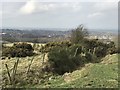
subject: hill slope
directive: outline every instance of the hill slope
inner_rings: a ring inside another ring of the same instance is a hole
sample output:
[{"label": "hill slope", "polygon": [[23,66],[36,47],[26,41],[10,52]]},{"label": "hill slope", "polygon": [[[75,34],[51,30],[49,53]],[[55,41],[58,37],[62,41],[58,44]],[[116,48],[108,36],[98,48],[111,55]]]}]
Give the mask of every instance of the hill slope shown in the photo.
[{"label": "hill slope", "polygon": [[77,87],[75,88],[84,87],[82,88],[88,87],[95,88],[93,87],[98,88],[98,87],[109,88],[117,88],[118,86],[118,55],[120,58],[120,55],[116,54],[112,54],[114,55],[109,55],[105,57],[101,63],[97,63],[91,64],[91,63],[84,65],[86,66],[79,70],[77,70],[71,73],[67,73],[60,77],[58,77],[55,79],[53,79],[47,82],[47,84],[40,85],[34,86],[37,87],[70,87],[74,88]]},{"label": "hill slope", "polygon": [[[118,86],[118,55],[120,58],[120,54],[114,54],[112,55],[108,55],[102,59],[103,61],[99,63],[90,63],[85,65],[85,67],[83,67],[71,73],[65,73],[65,74],[61,76],[59,75],[45,74],[43,78],[43,75],[42,77],[39,75],[44,74],[40,72],[41,64],[42,60],[42,56],[37,55],[37,56],[34,57],[34,60],[31,67],[32,74],[30,76],[26,76],[26,71],[28,67],[30,60],[28,59],[32,59],[32,57],[24,58],[20,58],[20,61],[18,66],[17,75],[16,77],[18,77],[17,79],[19,83],[15,86],[17,87],[32,88],[49,88],[47,87],[56,88],[75,88],[89,88],[87,87],[94,88],[102,88],[100,87],[107,88],[117,88]],[[16,58],[12,58],[8,60],[7,59],[2,61],[3,67],[2,73],[3,73],[3,85],[6,83],[7,79],[8,78],[6,73],[6,69],[4,65],[6,63],[7,63],[9,68],[11,69],[13,67],[14,63],[16,60]],[[9,85],[5,86],[6,87],[10,87]],[[27,83],[28,82],[30,83]]]}]

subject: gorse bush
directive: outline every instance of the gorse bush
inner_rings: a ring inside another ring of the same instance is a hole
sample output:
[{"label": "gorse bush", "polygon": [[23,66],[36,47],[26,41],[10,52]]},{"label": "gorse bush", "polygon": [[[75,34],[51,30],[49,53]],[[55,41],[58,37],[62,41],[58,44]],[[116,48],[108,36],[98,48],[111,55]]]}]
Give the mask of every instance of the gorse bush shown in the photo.
[{"label": "gorse bush", "polygon": [[84,66],[85,63],[94,62],[99,62],[99,58],[101,58],[108,54],[109,53],[114,53],[116,52],[112,50],[116,50],[115,49],[113,42],[111,45],[111,43],[107,44],[100,42],[97,40],[86,40],[83,46],[83,43],[79,44],[81,43],[76,44],[72,44],[69,46],[64,45],[62,46],[58,44],[55,44],[50,47],[52,47],[49,51],[48,56],[49,62],[51,66],[52,69],[53,67],[52,72],[54,72],[60,74],[64,74],[66,72],[71,72],[79,67]]},{"label": "gorse bush", "polygon": [[104,57],[107,53],[107,48],[100,46],[98,47],[96,47],[95,54],[97,57]]},{"label": "gorse bush", "polygon": [[13,47],[15,48],[19,48],[24,49],[33,50],[33,48],[31,44],[23,43],[17,43],[19,44],[14,44]]},{"label": "gorse bush", "polygon": [[21,57],[32,56],[33,54],[33,50],[34,50],[31,44],[23,43],[17,43],[19,44],[15,44],[11,47],[4,47],[2,51],[2,55],[4,56],[15,57]]},{"label": "gorse bush", "polygon": [[82,26],[84,25],[80,25],[80,26],[73,30],[72,29],[70,40],[69,42],[56,42],[48,43],[44,46],[41,49],[42,52],[48,52],[48,60],[50,67],[53,72],[60,74],[64,74],[66,72],[71,72],[79,67],[84,65],[85,63],[94,62],[99,62],[99,59],[105,56],[105,55],[110,54],[116,53],[116,48],[114,42],[105,43],[97,39],[92,39],[94,40],[87,39],[89,34],[87,30]]},{"label": "gorse bush", "polygon": [[75,44],[73,45],[69,48],[71,52],[71,54],[76,55],[80,54],[82,51],[82,47],[84,47],[79,44]]},{"label": "gorse bush", "polygon": [[115,43],[111,41],[111,42],[107,44],[107,43],[100,42],[99,40],[95,39],[91,40],[87,39],[86,38],[82,44],[86,49],[87,51],[90,50],[92,54],[93,53],[98,57],[103,57],[108,54],[113,54],[117,52],[116,49],[118,48],[115,47]]},{"label": "gorse bush", "polygon": [[46,45],[41,47],[40,52],[48,52],[53,48],[57,46],[60,47],[69,47],[73,44],[70,43],[72,42],[66,41],[62,42],[50,42],[46,44]]},{"label": "gorse bush", "polygon": [[75,69],[82,63],[82,59],[80,55],[81,52],[80,51],[78,55],[78,52],[76,56],[75,55],[74,57],[75,53],[74,51],[76,50],[70,50],[74,48],[72,47],[71,49],[66,47],[61,47],[57,46],[57,47],[52,48],[52,50],[50,51],[48,55],[49,60],[49,64],[50,62],[52,69],[53,67],[53,72],[60,74],[64,74],[66,72],[71,72]]},{"label": "gorse bush", "polygon": [[89,52],[86,52],[85,54],[86,62],[91,62],[93,59],[93,54]]}]

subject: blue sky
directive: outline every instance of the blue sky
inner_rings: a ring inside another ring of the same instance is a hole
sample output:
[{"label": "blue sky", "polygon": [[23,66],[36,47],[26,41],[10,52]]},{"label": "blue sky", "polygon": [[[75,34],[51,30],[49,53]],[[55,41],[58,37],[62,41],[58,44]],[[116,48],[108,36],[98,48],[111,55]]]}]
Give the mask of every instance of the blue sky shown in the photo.
[{"label": "blue sky", "polygon": [[74,28],[78,26],[80,24],[84,24],[85,27],[91,29],[117,29],[118,27],[118,0],[95,0],[91,1],[87,0],[81,0],[76,1],[70,0],[71,1],[66,0],[59,2],[58,2],[54,0],[53,1],[51,0],[50,1],[46,0],[43,2],[40,0],[24,0],[20,2],[13,0],[5,0],[0,3],[1,5],[2,3],[2,9],[0,9],[0,13],[2,13],[2,15],[0,18],[0,22],[2,19],[2,25],[3,27],[18,28]]}]

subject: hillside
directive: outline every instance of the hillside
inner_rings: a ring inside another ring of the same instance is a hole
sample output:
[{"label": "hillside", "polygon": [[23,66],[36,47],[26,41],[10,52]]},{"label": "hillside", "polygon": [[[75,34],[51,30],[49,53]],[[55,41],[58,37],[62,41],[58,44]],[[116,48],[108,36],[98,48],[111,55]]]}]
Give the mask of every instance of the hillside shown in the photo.
[{"label": "hillside", "polygon": [[[54,80],[54,79],[48,82],[49,84],[50,82],[50,85],[46,85],[46,87],[66,87],[79,88],[83,87],[83,88],[87,87],[96,88],[101,87],[110,88],[114,88],[118,87],[118,56],[117,54],[113,54],[115,55],[107,56],[105,57],[101,63],[97,63],[93,64],[90,63],[85,65],[86,66],[82,68],[82,69],[74,71],[75,72],[69,73],[67,75],[67,73],[62,76],[63,77],[58,77],[58,78]],[[45,85],[37,85],[37,87],[41,87]],[[120,55],[119,56],[120,58]]]},{"label": "hillside", "polygon": [[[82,88],[88,87],[95,88],[93,87],[100,88],[98,87],[113,88],[117,88],[118,86],[118,55],[120,58],[120,54],[114,54],[112,55],[108,55],[102,59],[103,61],[99,63],[91,63],[84,65],[86,66],[81,68],[77,70],[76,70],[71,73],[65,73],[64,75],[60,75],[44,74],[40,72],[40,69],[42,65],[42,57],[41,55],[37,55],[35,56],[31,66],[31,74],[27,75],[26,74],[27,68],[29,64],[28,61],[30,62],[30,60],[34,57],[21,58],[20,59],[19,63],[16,78],[17,76],[17,81],[20,81],[17,85],[16,87],[22,87],[20,86],[27,88],[42,88],[53,87],[57,88],[62,87],[79,88],[84,87]],[[3,76],[3,84],[2,82],[3,87],[9,87],[11,86],[7,85],[8,80],[6,79],[8,78],[6,73],[6,69],[4,64],[7,63],[9,68],[12,69],[13,65],[14,67],[14,63],[16,59],[17,58],[12,58],[8,60],[7,59],[2,61],[3,68],[2,72]],[[31,83],[26,83],[29,82],[30,82],[31,80]],[[3,85],[6,83],[6,86]],[[46,59],[47,61],[47,56]]]}]

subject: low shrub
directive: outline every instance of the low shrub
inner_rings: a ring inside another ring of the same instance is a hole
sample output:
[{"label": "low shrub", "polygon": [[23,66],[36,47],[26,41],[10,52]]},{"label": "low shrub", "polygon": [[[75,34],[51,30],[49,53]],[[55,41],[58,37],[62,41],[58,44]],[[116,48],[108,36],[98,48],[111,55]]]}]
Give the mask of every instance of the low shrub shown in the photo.
[{"label": "low shrub", "polygon": [[107,54],[110,54],[119,53],[119,52],[118,48],[112,47],[113,48],[108,48]]},{"label": "low shrub", "polygon": [[[49,62],[50,63],[52,68],[53,68],[53,71],[51,71],[59,74],[64,74],[66,72],[71,72],[77,68],[78,66],[82,65],[82,59],[80,54],[81,52],[77,46],[73,46],[68,48],[69,47],[58,47],[59,46],[52,48],[53,49],[49,52],[48,56]],[[76,50],[75,52],[76,48],[78,48],[77,54],[75,56]]]},{"label": "low shrub", "polygon": [[46,44],[46,45],[41,47],[40,52],[48,52],[53,48],[58,46],[59,47],[70,47],[72,45],[71,42],[67,41],[62,41],[64,42],[50,42]]},{"label": "low shrub", "polygon": [[49,43],[42,47],[41,51],[46,52],[48,52],[48,59],[49,59],[48,61],[50,65],[50,67],[52,71],[52,72],[60,74],[64,74],[66,72],[71,72],[79,67],[84,66],[85,63],[94,62],[99,62],[101,58],[107,55],[109,51],[110,54],[116,53],[116,49],[114,44],[113,42],[107,43],[109,44],[101,42],[97,40],[98,39],[92,40],[84,39],[85,41],[81,43],[80,42],[76,44],[75,43],[71,44],[70,42],[59,42],[59,43],[57,42]]},{"label": "low shrub", "polygon": [[15,44],[11,47],[4,47],[2,51],[2,55],[4,56],[15,57],[21,57],[32,56],[33,54],[33,50],[35,49],[33,49],[31,44],[23,43],[18,43],[20,44]]},{"label": "low shrub", "polygon": [[98,57],[102,57],[106,56],[107,52],[107,48],[106,47],[98,46],[100,47],[96,47],[95,51],[95,55]]}]

